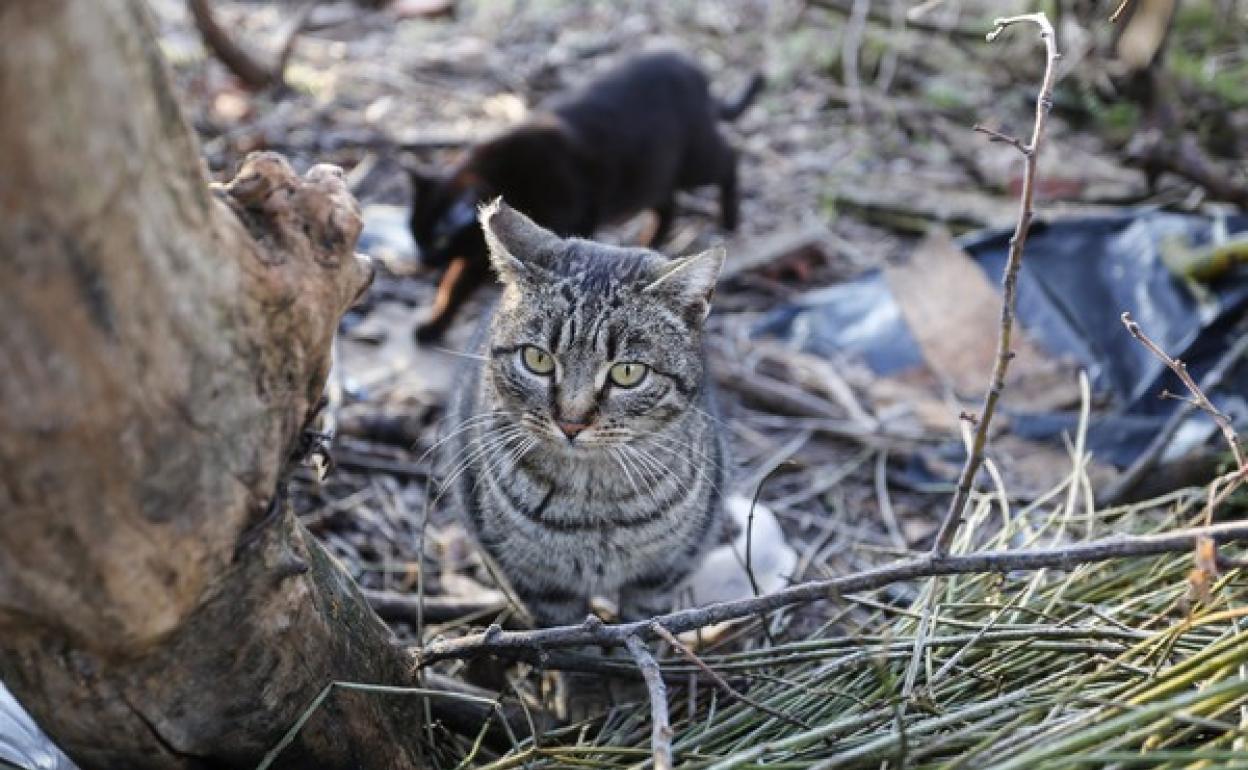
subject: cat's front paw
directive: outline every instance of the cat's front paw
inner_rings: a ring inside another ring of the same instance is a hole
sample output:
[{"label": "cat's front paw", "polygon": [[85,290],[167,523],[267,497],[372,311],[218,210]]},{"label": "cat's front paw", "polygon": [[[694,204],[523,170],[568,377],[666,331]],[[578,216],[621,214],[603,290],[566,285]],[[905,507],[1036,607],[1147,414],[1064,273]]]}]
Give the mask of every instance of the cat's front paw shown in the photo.
[{"label": "cat's front paw", "polygon": [[560,678],[557,699],[555,705],[556,714],[566,723],[575,724],[600,717],[608,711],[612,704],[610,688],[604,678],[587,674],[564,672]]}]

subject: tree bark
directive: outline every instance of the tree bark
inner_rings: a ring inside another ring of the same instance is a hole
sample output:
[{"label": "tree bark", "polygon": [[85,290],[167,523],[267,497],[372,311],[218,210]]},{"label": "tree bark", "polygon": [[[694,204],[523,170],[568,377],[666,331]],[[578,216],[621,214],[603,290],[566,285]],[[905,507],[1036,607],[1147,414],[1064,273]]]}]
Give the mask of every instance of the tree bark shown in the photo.
[{"label": "tree bark", "polygon": [[[303,529],[275,489],[318,399],[328,370],[330,342],[340,316],[368,283],[369,269],[353,252],[362,221],[337,169],[321,165],[300,178],[276,155],[253,156],[230,185],[210,189],[198,162],[198,147],[174,100],[142,0],[43,0],[0,3],[0,402],[0,676],[46,731],[84,768],[254,768],[331,680],[414,686],[414,667],[344,573]],[[425,767],[425,705],[420,697],[334,691],[278,759],[278,768]],[[447,712],[465,727],[489,713],[453,705]]]}]

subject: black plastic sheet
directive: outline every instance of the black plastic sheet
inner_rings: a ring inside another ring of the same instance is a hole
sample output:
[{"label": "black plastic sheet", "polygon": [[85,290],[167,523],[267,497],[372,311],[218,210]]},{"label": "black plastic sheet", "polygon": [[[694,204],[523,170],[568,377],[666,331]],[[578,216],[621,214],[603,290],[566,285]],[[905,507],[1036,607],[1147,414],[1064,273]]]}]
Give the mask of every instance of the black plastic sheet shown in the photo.
[{"label": "black plastic sheet", "polygon": [[[1119,466],[1130,464],[1179,404],[1178,400],[1157,398],[1160,392],[1185,393],[1179,380],[1126,331],[1119,317],[1127,310],[1163,349],[1186,362],[1197,382],[1244,332],[1248,310],[1248,271],[1241,266],[1207,287],[1207,296],[1199,297],[1185,281],[1174,276],[1161,257],[1164,244],[1178,241],[1195,250],[1211,244],[1219,227],[1229,235],[1248,232],[1248,217],[1234,215],[1219,222],[1207,217],[1148,210],[1116,216],[1037,222],[1029,235],[1019,285],[1018,318],[1032,339],[1051,355],[1073,359],[1086,369],[1096,393],[1110,397],[1113,407],[1089,428],[1089,449]],[[830,357],[856,354],[883,377],[923,364],[921,350],[906,325],[881,273],[875,272],[848,283],[810,293],[800,302],[774,311],[759,323],[754,332],[784,338],[804,351]],[[958,242],[998,285],[1008,253],[1010,231],[990,231],[964,237]],[[1248,414],[1248,366],[1238,366],[1210,398],[1222,409],[1241,420]],[[1033,438],[1048,438],[1075,427],[1074,414],[1021,414],[1013,413],[1014,432]]]}]

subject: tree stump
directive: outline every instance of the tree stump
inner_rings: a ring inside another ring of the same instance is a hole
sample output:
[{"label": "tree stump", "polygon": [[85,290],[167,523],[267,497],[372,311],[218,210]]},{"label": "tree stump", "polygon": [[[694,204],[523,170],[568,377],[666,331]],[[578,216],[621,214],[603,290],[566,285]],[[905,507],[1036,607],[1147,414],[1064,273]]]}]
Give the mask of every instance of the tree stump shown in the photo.
[{"label": "tree stump", "polygon": [[[362,218],[337,169],[318,165],[301,177],[275,154],[252,156],[229,185],[209,186],[199,164],[198,147],[174,100],[143,0],[46,0],[0,4],[0,338],[0,676],[43,728],[84,768],[254,768],[332,680],[414,686],[415,668],[347,576],[304,530],[275,490],[323,389],[336,322],[370,281],[368,262],[353,253]],[[274,766],[308,768],[413,768],[428,765],[424,697],[334,691]],[[449,719],[474,728],[492,711],[451,703]]]}]

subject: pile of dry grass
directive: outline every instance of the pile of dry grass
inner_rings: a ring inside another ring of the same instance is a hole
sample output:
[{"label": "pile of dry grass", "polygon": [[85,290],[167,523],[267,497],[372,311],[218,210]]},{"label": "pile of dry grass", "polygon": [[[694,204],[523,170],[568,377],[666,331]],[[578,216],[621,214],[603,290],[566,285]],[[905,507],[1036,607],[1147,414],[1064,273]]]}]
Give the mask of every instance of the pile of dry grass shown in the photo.
[{"label": "pile of dry grass", "polygon": [[[1248,586],[1234,567],[1219,575],[1207,557],[1174,554],[1082,565],[1070,571],[973,575],[926,579],[917,601],[901,606],[881,596],[843,596],[843,612],[807,638],[703,657],[704,662],[748,691],[750,698],[787,719],[726,696],[706,684],[679,692],[672,703],[676,768],[889,768],[1247,767],[1248,705]],[[1020,548],[1043,543],[1069,543],[1116,533],[1154,533],[1204,521],[1203,491],[1191,490],[1135,506],[1094,511],[1069,489],[1082,481],[1077,472],[1066,485],[1023,509],[1011,512],[1004,496],[982,496],[954,550]],[[601,725],[579,726],[519,743],[516,750],[486,767],[645,767],[651,763],[649,711],[644,704],[617,707]],[[680,657],[661,659],[664,671],[677,677],[697,672]]]}]

